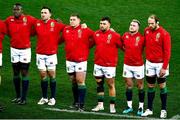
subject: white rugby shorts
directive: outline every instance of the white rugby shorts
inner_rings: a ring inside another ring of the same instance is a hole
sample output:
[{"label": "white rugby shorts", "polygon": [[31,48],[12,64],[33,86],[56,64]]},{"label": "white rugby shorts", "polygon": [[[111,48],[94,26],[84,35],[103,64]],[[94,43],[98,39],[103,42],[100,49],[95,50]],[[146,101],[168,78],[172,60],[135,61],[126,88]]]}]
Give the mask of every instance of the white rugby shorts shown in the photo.
[{"label": "white rugby shorts", "polygon": [[[159,74],[161,69],[163,65],[163,63],[153,63],[147,60],[146,61],[146,76],[152,76],[157,75],[155,76],[159,77]],[[169,75],[169,64],[166,71],[166,74],[162,77],[165,77]]]},{"label": "white rugby shorts", "polygon": [[11,54],[11,62],[14,63],[20,62],[23,63],[30,63],[31,59],[31,48],[23,49],[18,49],[10,47],[12,48],[10,48]]},{"label": "white rugby shorts", "polygon": [[140,66],[131,66],[124,64],[123,69],[123,77],[128,78],[143,79],[144,77],[144,65]]},{"label": "white rugby shorts", "polygon": [[48,71],[51,70],[55,71],[56,69],[57,59],[57,55],[56,54],[50,55],[48,55],[36,54],[36,64],[39,70],[45,71],[48,70]]},{"label": "white rugby shorts", "polygon": [[108,67],[102,66],[95,64],[94,66],[94,70],[93,74],[95,77],[99,77],[104,76],[107,78],[114,78],[116,75],[116,67]]},{"label": "white rugby shorts", "polygon": [[67,73],[80,72],[86,72],[87,70],[87,61],[79,62],[74,62],[66,60],[66,67]]}]

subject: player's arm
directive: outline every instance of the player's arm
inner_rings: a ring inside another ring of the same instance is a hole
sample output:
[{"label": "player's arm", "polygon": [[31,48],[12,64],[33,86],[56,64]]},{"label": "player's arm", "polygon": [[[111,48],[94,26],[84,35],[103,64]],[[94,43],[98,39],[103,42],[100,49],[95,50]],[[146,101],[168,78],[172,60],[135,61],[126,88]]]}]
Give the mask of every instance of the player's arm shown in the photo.
[{"label": "player's arm", "polygon": [[124,36],[121,37],[119,34],[118,41],[118,46],[124,53],[125,49],[123,41],[123,38]]},{"label": "player's arm", "polygon": [[59,38],[58,44],[60,45],[61,44],[65,41],[64,35],[65,37],[64,33],[65,35],[65,29],[63,27],[63,31]]},{"label": "player's arm", "polygon": [[95,44],[95,42],[93,38],[94,32],[93,30],[89,29],[89,33],[88,31],[89,35],[89,48],[92,48]]},{"label": "player's arm", "polygon": [[36,34],[36,32],[35,27],[38,20],[38,19],[32,16],[30,16],[31,26],[32,24],[31,31],[31,36],[35,36]]},{"label": "player's arm", "polygon": [[1,24],[2,28],[0,30],[0,42],[2,42],[2,40],[3,40],[5,35],[7,34],[7,30],[6,26],[4,22],[1,23],[2,25]]},{"label": "player's arm", "polygon": [[164,55],[163,61],[164,59],[163,63],[163,67],[161,68],[166,69],[167,69],[168,64],[169,64],[171,53],[171,38],[169,34],[169,33],[166,32],[164,36],[163,43],[163,48],[164,50],[163,55],[164,53],[163,57]]},{"label": "player's arm", "polygon": [[163,61],[163,65],[161,69],[159,74],[161,78],[162,77],[166,74],[167,65],[168,66],[171,54],[171,39],[169,33],[166,32],[164,36],[163,43],[163,55],[164,53],[163,58],[164,56]]}]

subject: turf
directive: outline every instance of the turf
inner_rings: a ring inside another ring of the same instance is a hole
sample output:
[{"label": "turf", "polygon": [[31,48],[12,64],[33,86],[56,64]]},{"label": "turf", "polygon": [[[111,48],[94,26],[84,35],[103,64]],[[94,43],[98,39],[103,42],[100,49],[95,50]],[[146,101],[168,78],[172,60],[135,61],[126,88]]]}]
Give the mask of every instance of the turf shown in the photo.
[{"label": "turf", "polygon": [[[11,15],[12,15],[12,7],[14,3],[19,2],[23,4],[24,8],[24,12],[40,19],[40,10],[43,5],[50,6],[48,7],[52,8],[54,18],[60,18],[64,23],[68,24],[70,14],[76,12],[80,14],[82,21],[86,23],[92,30],[97,30],[99,26],[99,21],[102,16],[110,16],[112,20],[112,26],[118,33],[122,34],[128,30],[129,23],[131,19],[135,18],[140,20],[141,24],[140,32],[143,33],[144,28],[147,26],[147,17],[153,13],[158,15],[160,19],[160,24],[171,34],[172,40],[172,55],[170,65],[170,75],[167,82],[168,90],[168,119],[180,113],[180,102],[178,102],[180,99],[180,82],[179,84],[180,77],[179,73],[180,67],[180,54],[178,53],[180,50],[179,44],[180,36],[180,16],[180,4],[179,0],[135,0],[115,0],[117,1],[109,0],[41,0],[0,0],[0,18],[4,19]],[[10,51],[9,38],[5,37],[3,44],[3,66],[1,71],[2,77],[2,82],[0,88],[0,100],[2,104],[6,107],[4,111],[0,113],[0,118],[12,118],[16,119],[23,118],[47,118],[51,119],[56,118],[77,119],[75,118],[92,119],[106,119],[119,118],[123,119],[123,117],[104,116],[78,113],[56,112],[43,109],[49,106],[40,106],[36,104],[40,98],[41,94],[39,74],[35,62],[35,55],[36,37],[31,38],[32,44],[32,60],[30,70],[30,75],[31,79],[28,94],[28,104],[24,106],[19,106],[10,102],[10,100],[15,96],[14,88],[12,80],[12,69],[10,61]],[[66,73],[65,66],[65,56],[64,52],[63,45],[59,45],[58,55],[57,76],[57,101],[56,108],[65,109],[72,103],[71,84]],[[93,106],[96,105],[96,84],[94,78],[92,74],[93,70],[93,65],[94,49],[92,49],[89,56],[87,77],[86,82],[87,86],[86,107],[87,111],[90,111]],[[119,61],[117,69],[116,83],[117,97],[117,114],[122,114],[123,109],[126,107],[125,90],[124,82],[122,77],[123,54],[120,50],[119,55]],[[159,118],[160,106],[159,91],[157,88],[156,97],[154,103],[154,118]],[[135,111],[131,114],[133,115],[137,114],[136,113],[138,103],[137,90],[135,87],[134,91],[133,104]],[[109,100],[107,95],[108,91],[106,89],[105,104],[105,112],[109,113]],[[145,102],[146,107],[147,102]]]}]

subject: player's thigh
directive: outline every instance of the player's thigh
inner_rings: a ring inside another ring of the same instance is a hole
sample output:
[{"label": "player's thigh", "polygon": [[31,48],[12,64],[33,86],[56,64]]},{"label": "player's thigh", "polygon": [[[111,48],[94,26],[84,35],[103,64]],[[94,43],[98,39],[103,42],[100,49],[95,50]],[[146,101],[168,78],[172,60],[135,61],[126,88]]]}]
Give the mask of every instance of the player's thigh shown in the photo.
[{"label": "player's thigh", "polygon": [[[156,72],[157,77],[159,77],[160,70],[162,69],[163,63],[157,63],[155,64],[156,68],[155,66]],[[167,67],[165,75],[161,78],[163,78],[167,77],[169,74],[169,64],[168,67]]]},{"label": "player's thigh", "polygon": [[116,67],[103,67],[102,70],[104,74],[105,78],[115,78],[116,74]]},{"label": "player's thigh", "polygon": [[[104,75],[104,74],[102,70],[103,67],[99,65],[95,64],[94,65],[93,76],[94,74],[95,78],[102,78]],[[99,79],[97,79],[97,80],[98,80]]]},{"label": "player's thigh", "polygon": [[20,62],[23,63],[30,63],[31,61],[31,48],[29,48],[20,50],[21,51],[20,54]]},{"label": "player's thigh", "polygon": [[86,72],[87,70],[87,61],[82,61],[84,62],[76,62],[75,67],[75,72]]},{"label": "player's thigh", "polygon": [[145,68],[146,76],[156,76],[156,74],[155,65],[147,60],[146,61]]},{"label": "player's thigh", "polygon": [[11,55],[11,61],[12,63],[16,63],[20,62],[20,51],[17,49],[11,47],[10,49]]},{"label": "player's thigh", "polygon": [[137,79],[143,79],[144,77],[144,65],[140,66],[134,66],[132,67],[133,71],[134,78]]},{"label": "player's thigh", "polygon": [[56,71],[57,59],[57,55],[55,54],[51,55],[47,55],[46,58],[45,64],[47,68],[48,71]]},{"label": "player's thigh", "polygon": [[[66,59],[66,70],[68,74],[75,73],[75,67],[76,63],[71,61],[67,61]],[[74,75],[73,74],[73,76],[74,76]]]},{"label": "player's thigh", "polygon": [[36,55],[36,63],[37,67],[39,70],[40,71],[46,71],[46,67],[45,62],[46,56],[45,55],[37,54]]},{"label": "player's thigh", "polygon": [[125,64],[123,66],[123,75],[121,75],[125,78],[133,78],[133,74],[130,66],[129,66]]}]

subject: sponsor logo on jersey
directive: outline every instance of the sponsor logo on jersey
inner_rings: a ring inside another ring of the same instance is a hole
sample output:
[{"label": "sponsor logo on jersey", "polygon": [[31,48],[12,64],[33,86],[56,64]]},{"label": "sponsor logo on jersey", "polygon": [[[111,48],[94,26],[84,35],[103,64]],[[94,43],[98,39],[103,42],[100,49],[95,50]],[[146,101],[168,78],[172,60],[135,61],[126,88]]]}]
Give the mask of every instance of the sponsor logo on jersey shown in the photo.
[{"label": "sponsor logo on jersey", "polygon": [[146,31],[146,34],[149,34],[149,31]]},{"label": "sponsor logo on jersey", "polygon": [[110,43],[112,36],[112,34],[108,34],[107,41],[108,45]]},{"label": "sponsor logo on jersey", "polygon": [[159,31],[156,35],[156,41],[159,41],[160,35]]},{"label": "sponsor logo on jersey", "polygon": [[66,30],[66,33],[69,33],[69,30]]},{"label": "sponsor logo on jersey", "polygon": [[12,19],[10,19],[11,22],[15,22],[14,21],[13,17]]},{"label": "sponsor logo on jersey", "polygon": [[80,28],[78,31],[78,38],[81,38],[82,36],[82,30]]},{"label": "sponsor logo on jersey", "polygon": [[37,23],[37,26],[40,26],[40,23]]},{"label": "sponsor logo on jersey", "polygon": [[95,35],[98,37],[101,35],[98,33]]},{"label": "sponsor logo on jersey", "polygon": [[124,37],[127,39],[129,39],[129,36],[127,35]]}]

